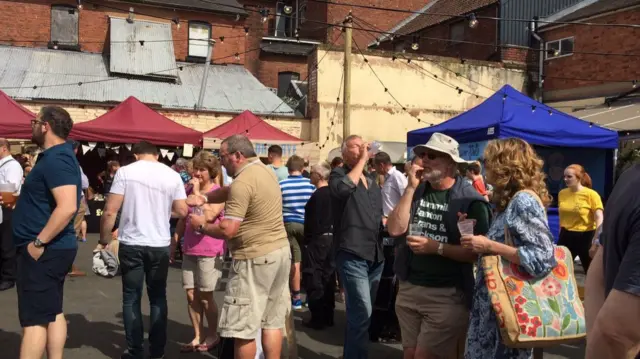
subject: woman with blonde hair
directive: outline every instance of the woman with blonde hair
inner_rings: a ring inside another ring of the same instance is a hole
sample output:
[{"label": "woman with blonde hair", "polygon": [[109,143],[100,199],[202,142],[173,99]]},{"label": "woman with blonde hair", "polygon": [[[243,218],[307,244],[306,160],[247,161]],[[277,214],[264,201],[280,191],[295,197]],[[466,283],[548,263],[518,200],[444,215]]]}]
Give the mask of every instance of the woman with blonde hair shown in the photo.
[{"label": "woman with blonde hair", "polygon": [[592,182],[590,177],[582,166],[577,164],[572,164],[564,170],[564,180],[567,187],[559,192],[558,196],[559,218],[561,227],[558,244],[567,247],[574,256],[578,256],[586,274],[591,262],[590,250],[596,243],[603,220],[603,205],[600,195],[592,189]]},{"label": "woman with blonde hair", "polygon": [[[492,183],[494,187],[493,200],[496,206],[496,216],[486,236],[464,236],[461,241],[462,245],[479,254],[479,265],[483,255],[497,255],[519,266],[520,270],[538,278],[547,275],[556,265],[554,254],[553,238],[547,222],[545,207],[552,201],[546,186],[542,161],[528,143],[520,139],[510,138],[491,141],[486,147],[484,155],[487,182]],[[506,347],[502,342],[498,324],[485,283],[483,266],[478,265],[475,290],[469,326],[465,359],[529,359],[532,354],[532,349],[518,349]],[[505,233],[508,229],[514,247],[505,244]]]},{"label": "woman with blonde hair", "polygon": [[[171,246],[171,260],[173,261],[180,238],[184,237],[182,267],[182,275],[183,287],[186,291],[189,315],[194,329],[195,335],[193,340],[182,347],[181,352],[208,352],[220,342],[217,332],[218,318],[218,309],[213,297],[213,293],[222,276],[223,258],[226,249],[224,240],[202,233],[202,229],[205,223],[217,223],[222,219],[224,204],[206,204],[200,208],[190,208],[188,218],[179,219]],[[215,182],[221,172],[220,162],[214,155],[205,151],[201,151],[192,159],[193,173],[193,178],[189,181],[191,194],[202,195],[214,191],[221,186]],[[208,332],[204,334],[204,321],[205,317],[208,323]]]}]

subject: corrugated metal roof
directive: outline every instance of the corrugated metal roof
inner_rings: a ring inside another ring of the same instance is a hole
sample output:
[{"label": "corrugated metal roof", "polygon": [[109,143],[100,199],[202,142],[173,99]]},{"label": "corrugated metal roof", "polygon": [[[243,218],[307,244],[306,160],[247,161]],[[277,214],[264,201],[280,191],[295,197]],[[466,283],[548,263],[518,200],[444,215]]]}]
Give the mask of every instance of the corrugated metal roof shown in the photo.
[{"label": "corrugated metal roof", "polygon": [[[110,71],[114,73],[165,78],[178,78],[173,42],[166,39],[172,39],[171,25],[167,23],[161,23],[149,21],[136,20],[130,23],[125,19],[112,17],[110,21]],[[169,71],[166,69],[175,69]]]},{"label": "corrugated metal roof", "polygon": [[[168,109],[193,109],[198,99],[203,71],[203,65],[177,62],[177,66],[183,66],[183,71],[176,70],[180,80],[176,83],[148,80],[118,78],[110,75],[102,55],[67,51],[0,46],[0,88],[13,98],[25,100],[35,100],[39,99],[104,103],[118,103],[133,95],[146,104],[156,104]],[[236,65],[210,65],[203,109],[212,111],[238,113],[247,110],[260,115],[277,114],[283,116],[294,116],[295,112],[243,67]],[[92,81],[102,81],[95,83],[88,83]]]},{"label": "corrugated metal roof", "polygon": [[555,21],[560,21],[567,22],[579,20],[588,17],[633,6],[640,5],[640,0],[600,0],[590,5],[577,10]]}]

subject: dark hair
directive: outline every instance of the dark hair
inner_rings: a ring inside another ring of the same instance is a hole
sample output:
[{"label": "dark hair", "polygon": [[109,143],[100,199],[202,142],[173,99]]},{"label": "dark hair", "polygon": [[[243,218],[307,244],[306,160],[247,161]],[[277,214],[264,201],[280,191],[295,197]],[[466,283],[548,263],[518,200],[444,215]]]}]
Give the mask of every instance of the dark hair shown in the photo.
[{"label": "dark hair", "polygon": [[471,172],[475,175],[479,175],[481,172],[481,167],[479,163],[480,162],[473,162],[469,164],[468,163],[466,170]]},{"label": "dark hair", "polygon": [[150,143],[145,141],[141,141],[133,146],[132,151],[135,155],[144,155],[142,154],[158,155],[158,150],[156,146]]},{"label": "dark hair", "polygon": [[63,139],[66,140],[73,126],[73,122],[68,112],[64,109],[58,106],[44,106],[40,112],[40,116],[42,121],[48,123],[54,135]]},{"label": "dark hair", "polygon": [[288,159],[287,164],[286,163],[289,172],[300,172],[304,169],[305,165],[305,160],[299,156],[295,155],[293,155]]},{"label": "dark hair", "polygon": [[268,154],[271,155],[271,154],[275,155],[279,157],[282,157],[283,151],[280,145],[273,145],[268,148]]},{"label": "dark hair", "polygon": [[344,162],[342,158],[338,156],[337,156],[333,158],[330,165],[332,169],[339,166],[343,164]]},{"label": "dark hair", "polygon": [[390,156],[385,152],[378,152],[374,157],[374,163],[377,164],[383,164],[385,165],[392,164]]}]

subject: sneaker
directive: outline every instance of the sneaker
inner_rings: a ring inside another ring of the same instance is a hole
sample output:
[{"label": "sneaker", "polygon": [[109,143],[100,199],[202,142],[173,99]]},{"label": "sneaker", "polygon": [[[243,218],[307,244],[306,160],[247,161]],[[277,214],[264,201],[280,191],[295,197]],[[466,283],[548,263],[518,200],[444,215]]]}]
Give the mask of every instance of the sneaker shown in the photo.
[{"label": "sneaker", "polygon": [[292,306],[294,310],[301,310],[302,308],[302,303],[301,299],[292,299]]}]

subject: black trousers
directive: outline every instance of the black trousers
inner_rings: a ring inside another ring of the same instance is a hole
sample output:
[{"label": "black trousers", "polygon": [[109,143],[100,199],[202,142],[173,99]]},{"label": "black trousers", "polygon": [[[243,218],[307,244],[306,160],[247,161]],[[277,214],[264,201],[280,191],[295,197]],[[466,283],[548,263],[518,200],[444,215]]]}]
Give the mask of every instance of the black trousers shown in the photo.
[{"label": "black trousers", "polygon": [[305,250],[303,250],[302,267],[302,279],[307,296],[308,306],[312,316],[311,320],[320,324],[332,324],[335,306],[335,279],[334,275],[335,269],[335,265],[333,253],[333,235],[322,235],[311,239],[305,245]]},{"label": "black trousers", "polygon": [[566,230],[565,228],[561,228],[557,245],[567,247],[575,258],[576,254],[580,259],[585,273],[587,272],[591,262],[591,258],[589,252],[595,233],[595,231],[578,232]]},{"label": "black trousers", "polygon": [[12,209],[2,208],[2,222],[0,225],[0,282],[15,282],[16,278],[17,265],[16,262],[16,249],[13,241],[12,224]]}]

